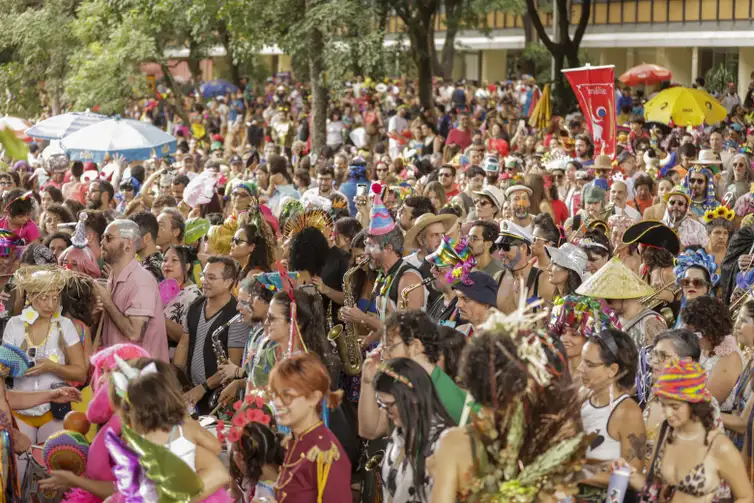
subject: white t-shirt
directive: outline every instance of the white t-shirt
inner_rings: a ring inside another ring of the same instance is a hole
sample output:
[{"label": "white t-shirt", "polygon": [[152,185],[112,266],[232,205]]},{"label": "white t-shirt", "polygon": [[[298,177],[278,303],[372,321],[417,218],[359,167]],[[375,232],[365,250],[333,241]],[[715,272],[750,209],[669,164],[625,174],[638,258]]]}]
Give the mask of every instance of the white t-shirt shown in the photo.
[{"label": "white t-shirt", "polygon": [[[66,364],[65,348],[61,346],[70,347],[81,341],[72,322],[68,319],[59,315],[54,315],[52,329],[46,339],[36,349],[35,359],[47,358],[62,364]],[[49,390],[54,383],[64,383],[64,379],[50,372],[48,372],[35,376],[14,378],[14,390],[21,391],[42,391]],[[25,341],[25,333],[23,314],[10,318],[3,334],[3,342],[17,346],[28,353],[29,346]],[[50,409],[50,404],[46,403],[20,412],[27,415],[36,416],[41,416]]]}]

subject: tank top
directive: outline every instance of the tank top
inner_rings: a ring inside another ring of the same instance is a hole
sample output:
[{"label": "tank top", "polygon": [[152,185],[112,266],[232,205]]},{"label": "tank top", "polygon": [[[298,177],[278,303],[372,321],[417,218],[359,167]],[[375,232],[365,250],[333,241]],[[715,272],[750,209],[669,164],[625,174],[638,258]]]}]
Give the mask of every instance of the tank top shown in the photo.
[{"label": "tank top", "polygon": [[[182,427],[178,425],[173,427],[170,437],[166,446],[170,451],[184,461],[192,470],[196,471],[196,444],[195,444],[184,437]],[[177,428],[179,437],[174,439],[174,437]]]},{"label": "tank top", "polygon": [[600,407],[593,406],[590,400],[585,401],[581,409],[581,413],[585,434],[595,433],[596,437],[589,448],[586,454],[587,458],[602,461],[610,461],[619,459],[621,456],[621,449],[620,442],[609,435],[608,431],[608,427],[613,411],[630,395],[624,394],[615,400],[611,406],[610,404]]}]

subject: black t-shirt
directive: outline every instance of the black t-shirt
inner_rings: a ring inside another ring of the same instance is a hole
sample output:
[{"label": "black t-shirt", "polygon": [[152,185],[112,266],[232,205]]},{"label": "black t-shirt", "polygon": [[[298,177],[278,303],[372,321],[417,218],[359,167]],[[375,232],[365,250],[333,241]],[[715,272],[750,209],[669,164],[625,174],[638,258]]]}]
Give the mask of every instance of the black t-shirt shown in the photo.
[{"label": "black t-shirt", "polygon": [[[321,277],[325,285],[337,291],[343,291],[342,286],[343,278],[350,266],[350,260],[351,258],[349,253],[337,247],[331,247],[329,250],[327,260],[321,273]],[[337,315],[340,305],[333,302],[332,309],[333,323],[338,324]],[[329,298],[323,298],[325,310],[328,310]]]}]

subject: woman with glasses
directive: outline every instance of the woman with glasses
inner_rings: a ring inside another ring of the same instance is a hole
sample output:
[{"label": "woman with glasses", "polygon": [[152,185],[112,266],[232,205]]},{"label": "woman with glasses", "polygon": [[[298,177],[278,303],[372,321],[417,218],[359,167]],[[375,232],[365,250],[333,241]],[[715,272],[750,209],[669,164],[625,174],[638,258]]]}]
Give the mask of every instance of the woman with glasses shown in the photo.
[{"label": "woman with glasses", "polygon": [[728,245],[735,231],[735,226],[734,221],[736,216],[736,212],[731,210],[725,206],[721,206],[716,209],[705,213],[704,217],[704,221],[709,239],[709,243],[706,247],[706,252],[713,256],[718,267],[718,271],[722,271],[722,265],[727,252]]},{"label": "woman with glasses", "polygon": [[120,213],[124,213],[127,207],[136,197],[139,192],[140,182],[134,177],[124,180],[119,186],[119,192],[122,199],[118,204],[116,210]]},{"label": "woman with glasses", "polygon": [[429,502],[433,483],[427,468],[428,459],[435,453],[441,434],[447,429],[455,425],[440,401],[429,374],[417,363],[408,358],[394,358],[378,366],[376,374],[367,385],[374,386],[375,400],[380,410],[385,411],[389,424],[389,439],[383,455],[380,471],[384,501],[396,503]]},{"label": "woman with glasses", "polygon": [[687,328],[699,336],[702,353],[700,359],[700,363],[708,375],[707,387],[712,395],[721,405],[721,412],[728,412],[732,410],[735,397],[735,385],[743,369],[743,356],[732,334],[733,327],[728,307],[716,298],[707,296],[700,296],[687,303],[685,308],[681,312],[681,319]]},{"label": "woman with glasses", "polygon": [[723,196],[723,202],[732,207],[737,199],[743,195],[749,193],[751,182],[754,181],[754,174],[751,168],[751,162],[746,154],[741,153],[733,156],[729,163],[729,167],[725,172],[725,176],[721,184]]},{"label": "woman with glasses", "polygon": [[279,362],[272,370],[269,381],[269,393],[274,409],[278,425],[291,430],[291,437],[287,443],[287,451],[274,486],[275,500],[264,498],[253,499],[253,503],[294,503],[343,502],[351,501],[351,462],[340,442],[321,420],[324,407],[335,408],[340,403],[342,391],[330,392],[331,382],[327,369],[316,355],[310,352],[291,356]]},{"label": "woman with glasses", "polygon": [[263,272],[269,272],[274,259],[274,240],[270,241],[272,235],[272,230],[268,228],[268,224],[260,218],[259,226],[252,224],[246,224],[239,227],[234,234],[230,242],[230,256],[240,263],[239,281]]},{"label": "woman with glasses", "polygon": [[[687,249],[675,259],[675,266],[673,270],[677,284],[681,289],[681,310],[685,307],[687,303],[696,298],[703,296],[713,296],[715,288],[719,282],[720,277],[717,273],[718,267],[714,258],[702,249]],[[682,327],[680,316],[676,324],[676,328]]]},{"label": "woman with glasses", "polygon": [[183,319],[190,305],[203,294],[197,285],[191,281],[191,270],[197,255],[192,247],[173,245],[165,250],[161,270],[165,281],[176,281],[178,288],[176,293],[169,301],[167,297],[163,299],[167,333],[169,346],[172,348],[176,347],[184,331],[183,326]]},{"label": "woman with glasses", "polygon": [[[643,469],[645,457],[646,431],[640,407],[630,395],[634,386],[638,361],[638,351],[632,338],[624,332],[614,329],[608,329],[590,337],[582,351],[582,360],[579,366],[583,387],[591,393],[582,406],[581,413],[585,432],[596,436],[586,453],[587,460],[608,465],[622,458],[640,473]],[[574,499],[578,502],[605,502],[610,472],[600,472],[579,484],[579,494]]]}]

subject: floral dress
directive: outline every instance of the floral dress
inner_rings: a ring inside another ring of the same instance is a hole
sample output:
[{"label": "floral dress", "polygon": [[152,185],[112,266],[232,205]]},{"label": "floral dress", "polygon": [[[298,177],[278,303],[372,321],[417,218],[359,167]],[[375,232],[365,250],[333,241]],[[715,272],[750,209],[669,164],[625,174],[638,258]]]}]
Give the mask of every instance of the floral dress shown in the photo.
[{"label": "floral dress", "polygon": [[198,286],[192,283],[187,283],[174,299],[164,306],[163,311],[166,319],[170,320],[183,325],[185,316],[189,305],[195,301],[202,294]]}]

